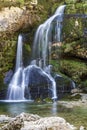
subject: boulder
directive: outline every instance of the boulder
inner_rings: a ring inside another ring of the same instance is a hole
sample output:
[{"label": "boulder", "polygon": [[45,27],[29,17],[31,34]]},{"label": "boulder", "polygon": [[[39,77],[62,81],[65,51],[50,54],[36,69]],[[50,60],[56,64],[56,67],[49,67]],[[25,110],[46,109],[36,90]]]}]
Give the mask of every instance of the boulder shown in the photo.
[{"label": "boulder", "polygon": [[44,117],[44,118],[37,115],[30,114],[26,113],[21,113],[21,114],[12,119],[12,121],[10,121],[7,125],[3,126],[0,130],[75,130],[76,128],[68,123],[67,121],[66,123],[66,120],[60,117]]},{"label": "boulder", "polygon": [[1,12],[0,10],[0,36],[4,35],[3,34],[3,32],[13,33],[14,32],[18,31],[19,29],[23,29],[28,27],[29,26],[33,25],[33,23],[39,20],[40,20],[39,16],[38,16],[35,14],[33,9],[31,10],[32,9],[27,9],[25,6],[20,8],[18,7],[12,7],[14,6],[11,7],[3,8]]},{"label": "boulder", "polygon": [[24,122],[24,127],[21,128],[21,130],[75,130],[75,128],[71,125],[65,121],[66,120],[60,117],[44,117],[46,118],[42,118],[34,122],[33,121],[31,122]]},{"label": "boulder", "polygon": [[24,121],[29,121],[27,122],[34,121],[39,119],[41,118],[37,115],[30,114],[26,113],[21,113],[20,115],[16,116],[16,117],[11,119],[11,121],[7,124],[1,127],[0,130],[20,130],[23,125],[24,125]]}]

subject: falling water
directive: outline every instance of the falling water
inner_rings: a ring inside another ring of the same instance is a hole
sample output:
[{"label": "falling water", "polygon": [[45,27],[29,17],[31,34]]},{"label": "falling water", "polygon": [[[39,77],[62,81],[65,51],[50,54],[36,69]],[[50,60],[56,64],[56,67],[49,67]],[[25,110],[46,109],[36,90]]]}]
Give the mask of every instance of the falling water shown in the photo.
[{"label": "falling water", "polygon": [[[17,52],[16,61],[16,65],[15,72],[10,83],[8,88],[7,99],[10,100],[25,100],[25,90],[27,91],[28,95],[27,99],[30,99],[31,96],[29,90],[29,85],[33,82],[34,79],[36,84],[36,82],[41,82],[40,77],[47,79],[47,83],[49,87],[52,92],[52,99],[57,99],[56,84],[55,80],[54,79],[51,75],[51,66],[50,66],[48,61],[51,54],[51,49],[52,43],[55,39],[56,42],[60,42],[61,40],[61,31],[62,27],[63,15],[65,7],[65,5],[61,5],[56,11],[55,14],[42,24],[38,27],[35,37],[33,47],[33,55],[32,59],[31,64],[24,68],[23,64],[22,55],[22,45],[23,47],[22,37],[23,36],[19,35],[18,40]],[[36,74],[40,75],[38,80],[37,75],[35,78],[35,74]]]},{"label": "falling water", "polygon": [[[61,32],[62,26],[63,16],[65,5],[60,6],[56,11],[55,14],[42,24],[38,27],[35,37],[34,41],[33,52],[33,56],[34,58],[38,58],[41,59],[42,57],[44,66],[45,68],[47,64],[46,62],[48,58],[49,55],[51,55],[47,53],[50,53],[49,49],[49,45],[50,47],[53,41],[54,40],[57,42],[60,42],[61,38]],[[53,23],[55,23],[55,25],[53,28]],[[55,30],[54,35],[53,32],[54,28]],[[53,38],[51,37],[54,37],[54,39]]]},{"label": "falling water", "polygon": [[18,40],[17,52],[16,59],[16,67],[15,71],[17,71],[21,66],[22,68],[22,63],[23,65],[22,60],[22,45],[23,47],[22,37],[23,36],[19,35]]},{"label": "falling water", "polygon": [[24,75],[23,69],[22,66],[23,68],[22,57],[22,45],[23,47],[22,37],[23,36],[19,35],[18,40],[17,50],[16,61],[16,65],[15,72],[13,76],[11,81],[10,82],[8,89],[7,95],[7,99],[12,100],[21,100],[19,99],[24,100],[25,99],[24,96],[24,91],[25,87],[23,85],[23,81],[24,83],[23,79]]},{"label": "falling water", "polygon": [[[44,66],[41,68],[43,68],[45,72],[49,66],[47,65],[50,64],[46,61],[48,61],[51,54],[51,47],[54,40],[57,42],[60,42],[61,40],[61,31],[62,27],[63,15],[65,7],[65,5],[63,5],[59,7],[56,11],[54,15],[48,19],[42,24],[38,27],[35,37],[34,41],[33,52],[33,58],[36,59],[36,58],[39,59],[39,60],[40,64],[37,65],[41,67],[42,66]],[[56,87],[56,83],[54,79],[51,75],[50,73],[50,69],[48,69],[48,72],[47,72],[49,76],[51,81],[52,81],[52,88],[53,94],[52,99],[56,99],[57,97]],[[41,62],[40,61],[43,61],[42,64],[41,66]],[[55,26],[52,25],[55,24]],[[54,34],[53,32],[54,29]]]}]

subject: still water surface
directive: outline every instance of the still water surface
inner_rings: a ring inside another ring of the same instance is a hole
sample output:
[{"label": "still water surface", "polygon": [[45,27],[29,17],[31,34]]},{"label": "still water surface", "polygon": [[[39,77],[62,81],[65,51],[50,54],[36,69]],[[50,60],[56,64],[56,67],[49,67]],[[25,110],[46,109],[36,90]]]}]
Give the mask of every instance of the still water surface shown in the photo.
[{"label": "still water surface", "polygon": [[59,110],[58,105],[56,102],[52,103],[44,104],[46,103],[36,103],[22,102],[19,103],[19,102],[14,103],[16,102],[11,103],[5,102],[1,102],[0,105],[0,114],[7,114],[13,116],[17,115],[23,112],[32,113],[33,114],[37,114],[41,116],[56,116],[58,112],[58,108]]}]

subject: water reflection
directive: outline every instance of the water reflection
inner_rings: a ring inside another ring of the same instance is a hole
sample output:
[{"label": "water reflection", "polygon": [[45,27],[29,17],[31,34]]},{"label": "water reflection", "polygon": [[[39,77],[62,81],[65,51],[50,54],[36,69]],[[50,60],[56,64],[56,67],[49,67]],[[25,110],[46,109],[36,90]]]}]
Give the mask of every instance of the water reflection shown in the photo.
[{"label": "water reflection", "polygon": [[53,102],[51,111],[53,116],[57,116],[58,109],[57,105],[58,103],[57,102]]},{"label": "water reflection", "polygon": [[84,124],[84,125],[87,129],[87,107],[83,108],[85,107],[79,108],[81,107],[77,107],[72,109],[66,108],[58,104],[58,102],[50,103],[47,104],[43,103],[34,103],[36,102],[32,103],[27,102],[23,103],[24,102],[20,103],[4,103],[6,102],[2,103],[0,101],[0,115],[2,114],[6,114],[11,116],[15,116],[21,113],[22,112],[30,113],[35,114],[37,114],[43,117],[50,116],[59,116],[64,118],[69,122],[71,122],[71,124]]},{"label": "water reflection", "polygon": [[0,103],[0,114],[7,114],[13,116],[15,116],[23,112],[35,114],[37,114],[41,116],[57,116],[58,112],[58,107],[57,102],[45,104],[46,103],[37,103],[39,104],[35,103],[24,102],[26,103],[23,102],[19,103],[8,103],[4,102],[6,103]]}]

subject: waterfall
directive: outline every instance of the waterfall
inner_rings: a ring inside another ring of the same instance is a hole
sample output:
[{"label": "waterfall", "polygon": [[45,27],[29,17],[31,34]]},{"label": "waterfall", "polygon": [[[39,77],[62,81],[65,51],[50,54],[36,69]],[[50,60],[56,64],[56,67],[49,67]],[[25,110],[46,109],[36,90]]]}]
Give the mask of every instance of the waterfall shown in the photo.
[{"label": "waterfall", "polygon": [[23,44],[22,37],[20,34],[18,38],[17,50],[16,59],[16,63],[15,72],[11,80],[8,88],[7,97],[8,100],[21,100],[19,99],[24,100],[25,99],[24,96],[24,92],[25,86],[23,85],[24,79],[23,63],[22,60],[22,50]]},{"label": "waterfall", "polygon": [[[43,64],[45,68],[47,64],[47,62],[46,64],[48,58],[50,58],[47,56],[51,55],[47,53],[50,53],[49,48],[49,44],[51,47],[51,45],[54,39],[56,42],[60,42],[61,40],[61,32],[62,26],[63,16],[65,5],[63,5],[61,6],[56,10],[55,14],[48,19],[42,24],[38,27],[35,37],[34,41],[33,52],[33,58],[37,58],[41,59],[42,57],[43,61]],[[53,27],[53,22],[55,25],[55,27]],[[54,28],[55,30],[54,35],[53,32]],[[51,38],[54,37],[53,39]]]},{"label": "waterfall", "polygon": [[[43,68],[46,73],[46,70],[49,77],[52,82],[52,87],[51,85],[53,93],[52,99],[57,99],[56,84],[56,83],[53,77],[51,76],[49,66],[49,61],[51,53],[51,47],[54,40],[56,41],[54,42],[60,42],[61,40],[61,32],[62,28],[63,16],[64,10],[66,5],[63,5],[58,8],[57,9],[54,15],[52,16],[48,19],[42,24],[39,26],[36,32],[34,40],[33,49],[33,59],[34,59],[38,60],[39,58],[38,65],[40,68],[42,65],[42,70]],[[41,62],[42,60],[42,64],[41,66]],[[55,26],[52,25],[54,24]],[[54,30],[54,34],[53,32]]]},{"label": "waterfall", "polygon": [[[33,49],[32,60],[30,64],[25,68],[23,65],[22,54],[23,54],[22,50],[23,46],[23,39],[21,35],[19,35],[18,40],[17,50],[16,59],[16,63],[15,72],[10,83],[8,87],[7,99],[10,100],[26,100],[25,96],[26,98],[25,91],[27,94],[27,99],[30,99],[31,97],[29,87],[31,84],[41,82],[45,82],[47,83],[49,88],[52,92],[52,98],[53,100],[57,99],[56,84],[55,80],[54,79],[51,74],[51,65],[49,65],[49,61],[51,53],[51,49],[52,43],[55,39],[56,42],[60,42],[61,40],[61,31],[62,27],[63,15],[65,7],[65,5],[61,5],[56,11],[55,14],[48,19],[42,24],[39,26],[36,32],[33,45]],[[43,77],[43,81],[42,79]]]},{"label": "waterfall", "polygon": [[22,37],[23,36],[19,35],[18,40],[17,52],[16,59],[16,66],[15,71],[17,71],[21,66],[22,68],[22,63],[23,65],[22,60],[22,45],[23,47]]}]

